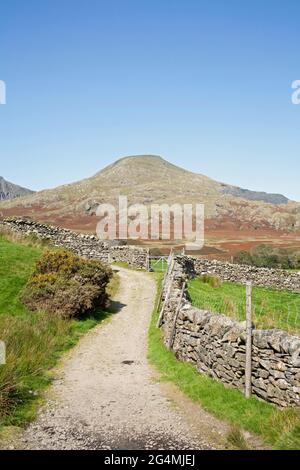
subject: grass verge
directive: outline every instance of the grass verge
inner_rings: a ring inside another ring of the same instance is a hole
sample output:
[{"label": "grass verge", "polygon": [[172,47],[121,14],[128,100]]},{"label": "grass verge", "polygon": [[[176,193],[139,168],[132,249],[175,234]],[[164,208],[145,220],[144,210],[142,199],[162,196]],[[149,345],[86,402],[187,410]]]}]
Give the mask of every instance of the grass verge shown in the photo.
[{"label": "grass verge", "polygon": [[259,400],[255,396],[248,400],[244,398],[243,394],[237,390],[229,388],[203,374],[199,374],[192,364],[178,361],[172,351],[167,350],[163,343],[162,330],[155,328],[158,316],[157,307],[161,282],[162,274],[154,273],[158,286],[157,299],[149,331],[149,346],[148,355],[150,362],[160,371],[162,380],[173,382],[183,392],[194,401],[199,403],[206,410],[218,418],[259,436],[269,445],[277,449],[300,449],[300,410],[294,409],[279,410],[272,405]]},{"label": "grass verge", "polygon": [[159,273],[163,273],[166,271],[167,267],[167,260],[164,258],[157,260],[152,259],[151,262],[151,268],[153,272]]}]

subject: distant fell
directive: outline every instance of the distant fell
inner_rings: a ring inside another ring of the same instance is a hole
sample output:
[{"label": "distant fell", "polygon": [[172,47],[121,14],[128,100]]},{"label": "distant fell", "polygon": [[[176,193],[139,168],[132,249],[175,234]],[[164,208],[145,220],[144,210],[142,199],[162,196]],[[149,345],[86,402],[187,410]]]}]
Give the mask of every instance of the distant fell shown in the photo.
[{"label": "distant fell", "polygon": [[4,202],[0,205],[0,210],[7,215],[29,215],[33,217],[63,224],[76,228],[88,223],[91,228],[95,226],[94,218],[97,207],[100,203],[109,203],[117,205],[119,195],[127,195],[129,203],[158,204],[190,203],[194,204],[202,202],[205,206],[205,214],[209,227],[217,229],[226,227],[231,230],[239,231],[252,230],[274,230],[295,231],[300,230],[300,203],[290,200],[283,195],[252,191],[216,181],[202,174],[197,174],[179,167],[156,155],[138,155],[124,157],[105,167],[93,176],[71,184],[60,186],[56,188],[42,191],[10,201]]},{"label": "distant fell", "polygon": [[0,201],[4,201],[32,194],[34,192],[28,189],[17,185],[5,180],[1,175],[0,178]]}]

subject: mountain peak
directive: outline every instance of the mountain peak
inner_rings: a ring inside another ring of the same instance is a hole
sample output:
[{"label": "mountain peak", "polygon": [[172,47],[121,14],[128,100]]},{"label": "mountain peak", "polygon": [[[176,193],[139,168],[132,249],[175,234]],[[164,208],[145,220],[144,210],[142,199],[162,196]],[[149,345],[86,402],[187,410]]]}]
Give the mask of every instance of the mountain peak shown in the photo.
[{"label": "mountain peak", "polygon": [[115,173],[120,171],[127,174],[126,176],[130,177],[135,174],[141,176],[152,176],[156,177],[160,172],[173,174],[175,172],[180,172],[186,174],[194,174],[168,161],[159,155],[145,154],[143,155],[135,155],[122,157],[98,172],[97,172],[95,176],[100,176]]},{"label": "mountain peak", "polygon": [[15,201],[11,201],[1,205],[1,211],[5,208],[12,214],[15,210],[30,214],[43,212],[47,218],[66,217],[70,219],[94,216],[99,203],[108,203],[116,206],[120,195],[127,195],[129,204],[138,204],[142,203],[148,206],[152,204],[205,204],[205,217],[213,222],[216,227],[229,223],[236,227],[275,228],[289,231],[300,228],[300,205],[280,195],[253,191],[218,182],[204,175],[195,173],[181,168],[167,161],[159,155],[146,154],[127,156],[119,159],[89,178],[50,190],[46,190]]},{"label": "mountain peak", "polygon": [[153,164],[153,165],[157,164],[161,164],[172,165],[166,160],[158,155],[145,154],[143,155],[131,155],[122,157],[118,159],[111,164],[106,167],[98,172],[96,173],[98,174],[104,171],[109,168],[111,168],[119,166],[130,165]]},{"label": "mountain peak", "polygon": [[30,190],[14,184],[10,182],[5,180],[4,177],[0,176],[0,199],[1,201],[29,195],[33,193],[34,192]]},{"label": "mountain peak", "polygon": [[156,161],[162,161],[167,162],[164,158],[158,155],[148,154],[142,154],[140,155],[131,155],[122,157],[115,161],[114,163],[117,164],[123,161],[127,161],[136,160],[134,161],[141,160],[146,160],[155,162]]}]

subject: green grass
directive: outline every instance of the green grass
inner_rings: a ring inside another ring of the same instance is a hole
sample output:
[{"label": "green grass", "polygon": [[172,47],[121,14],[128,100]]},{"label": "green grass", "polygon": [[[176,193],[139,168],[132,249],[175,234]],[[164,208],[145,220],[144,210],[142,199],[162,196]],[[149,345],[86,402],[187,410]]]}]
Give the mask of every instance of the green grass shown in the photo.
[{"label": "green grass", "polygon": [[[109,317],[110,312],[95,311],[93,315],[81,320],[71,319],[63,319],[58,316],[45,313],[31,313],[20,303],[19,296],[21,291],[34,269],[35,263],[41,255],[44,249],[43,245],[34,244],[35,246],[19,241],[15,243],[0,235],[0,339],[6,342],[6,365],[0,365],[0,428],[7,425],[20,426],[31,420],[35,417],[38,406],[42,399],[42,390],[52,381],[52,374],[51,370],[63,352],[75,345],[79,338],[92,328]],[[109,286],[109,294],[113,295],[118,286],[117,276],[114,276]]]},{"label": "green grass", "polygon": [[167,261],[164,259],[157,260],[151,259],[150,265],[153,272],[159,272],[157,273],[165,272],[167,268]]},{"label": "green grass", "polygon": [[144,271],[146,270],[142,268],[138,268],[129,264],[128,262],[120,261],[114,261],[112,264],[112,266],[122,267],[130,270],[137,271]]},{"label": "green grass", "polygon": [[21,244],[16,244],[11,242],[0,236],[0,315],[5,314],[15,315],[26,314],[27,312],[26,308],[20,303],[18,296],[19,293],[26,283],[29,277],[33,273],[35,263],[42,253],[42,249]]},{"label": "green grass", "polygon": [[[151,271],[160,273],[161,272],[165,272],[167,268],[167,262],[162,260],[155,260],[151,259],[150,262]],[[137,271],[144,271],[144,269],[138,268],[132,266],[128,263],[123,261],[115,261],[111,264],[114,266],[124,267],[124,268]]]},{"label": "green grass", "polygon": [[[291,332],[300,334],[300,294],[295,293],[288,291],[281,291],[267,288],[257,287],[253,287],[253,320],[257,328],[275,328],[284,329]],[[222,283],[220,287],[213,287],[210,283],[204,282],[201,278],[197,278],[190,281],[188,285],[188,291],[192,304],[200,308],[210,310],[216,313],[221,313],[235,318],[241,321],[245,321],[246,311],[246,290],[245,286],[233,283],[227,282]]]},{"label": "green grass", "polygon": [[238,426],[231,426],[231,428],[226,437],[227,437],[227,444],[228,442],[230,448],[234,449],[245,450],[249,450],[249,447],[242,432],[241,433],[241,428]]},{"label": "green grass", "polygon": [[[167,350],[163,343],[161,330],[156,327],[158,315],[157,308],[155,307],[149,331],[149,347],[148,356],[150,361],[160,371],[162,380],[170,381],[177,385],[179,389],[209,412],[220,419],[258,435],[268,444],[279,449],[300,449],[300,410],[294,409],[279,410],[272,405],[259,400],[254,397],[248,400],[237,390],[227,387],[203,374],[199,374],[192,364],[178,361],[172,351]],[[159,287],[162,279],[162,274],[155,274]],[[157,299],[160,294],[158,289]]]}]

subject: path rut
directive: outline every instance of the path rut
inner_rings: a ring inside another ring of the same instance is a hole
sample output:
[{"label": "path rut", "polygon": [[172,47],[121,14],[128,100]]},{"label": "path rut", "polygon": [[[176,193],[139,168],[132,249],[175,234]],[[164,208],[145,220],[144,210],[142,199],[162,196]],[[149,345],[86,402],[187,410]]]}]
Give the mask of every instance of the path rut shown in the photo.
[{"label": "path rut", "polygon": [[198,423],[190,419],[188,407],[179,406],[158,381],[156,374],[147,361],[147,334],[155,297],[156,287],[154,279],[147,273],[118,268],[120,279],[120,288],[116,299],[120,307],[118,312],[114,314],[110,321],[96,327],[80,340],[77,346],[65,356],[57,370],[55,380],[48,393],[46,403],[39,412],[37,420],[28,427],[20,440],[18,447],[28,449],[208,449],[214,447],[204,438]]}]

